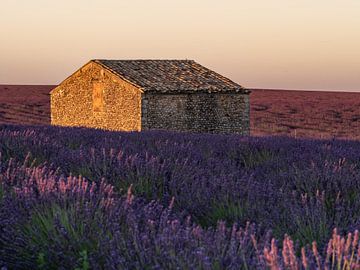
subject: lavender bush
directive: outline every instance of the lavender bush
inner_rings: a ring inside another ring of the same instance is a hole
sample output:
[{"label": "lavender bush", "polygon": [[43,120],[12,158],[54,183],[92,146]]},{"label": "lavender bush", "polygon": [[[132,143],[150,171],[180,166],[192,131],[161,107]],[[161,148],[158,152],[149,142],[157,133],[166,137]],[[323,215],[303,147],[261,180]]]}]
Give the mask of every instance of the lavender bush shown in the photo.
[{"label": "lavender bush", "polygon": [[90,269],[322,269],[357,269],[359,262],[358,230],[360,226],[359,142],[330,140],[297,140],[290,138],[251,138],[232,135],[184,134],[165,132],[121,133],[73,128],[0,126],[0,265],[12,269]]}]

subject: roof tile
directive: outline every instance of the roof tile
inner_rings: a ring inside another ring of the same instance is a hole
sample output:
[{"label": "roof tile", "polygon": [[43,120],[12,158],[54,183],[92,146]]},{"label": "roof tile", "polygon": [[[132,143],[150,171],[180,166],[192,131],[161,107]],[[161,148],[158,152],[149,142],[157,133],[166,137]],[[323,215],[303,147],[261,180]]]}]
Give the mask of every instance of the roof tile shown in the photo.
[{"label": "roof tile", "polygon": [[246,89],[227,78],[199,64],[192,60],[99,60],[92,60],[115,73],[119,76],[141,87],[146,92],[241,92],[248,93]]}]

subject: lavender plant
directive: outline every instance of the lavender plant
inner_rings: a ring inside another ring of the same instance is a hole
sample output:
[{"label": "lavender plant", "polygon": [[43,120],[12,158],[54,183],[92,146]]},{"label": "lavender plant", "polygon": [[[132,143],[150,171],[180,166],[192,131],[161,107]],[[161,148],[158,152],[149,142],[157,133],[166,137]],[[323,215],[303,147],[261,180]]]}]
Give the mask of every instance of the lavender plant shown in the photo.
[{"label": "lavender plant", "polygon": [[[329,267],[354,270],[358,265],[358,230],[360,226],[360,183],[359,179],[360,143],[356,141],[242,137],[233,135],[187,134],[164,132],[123,133],[73,128],[9,126],[0,126],[0,263],[11,269],[46,269],[59,268],[130,269],[309,269]],[[351,231],[351,239],[341,237]],[[334,228],[333,236],[330,245],[329,240]]]}]

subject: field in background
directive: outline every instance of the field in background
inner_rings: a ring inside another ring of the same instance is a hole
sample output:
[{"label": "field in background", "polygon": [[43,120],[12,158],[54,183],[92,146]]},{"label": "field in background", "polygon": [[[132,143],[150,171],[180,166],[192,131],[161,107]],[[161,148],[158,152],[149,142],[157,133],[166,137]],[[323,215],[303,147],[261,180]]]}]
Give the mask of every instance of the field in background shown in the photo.
[{"label": "field in background", "polygon": [[33,85],[0,85],[0,124],[6,123],[7,124],[11,123],[18,124],[34,125],[43,124],[50,124],[50,101],[49,92],[56,86],[39,85],[41,86]]},{"label": "field in background", "polygon": [[301,137],[332,138],[331,137],[360,139],[360,93],[340,92],[299,91],[275,90],[253,90],[251,97],[251,131],[252,135],[287,135]]},{"label": "field in background", "polygon": [[[292,91],[284,90],[263,90],[257,89],[252,91],[250,99],[251,107],[251,135],[259,136],[270,135],[286,135],[300,137],[305,137],[328,138],[334,137],[343,138],[360,138],[360,93],[341,92]],[[50,105],[49,92],[56,86],[14,85],[0,85],[0,123],[29,124],[50,124]]]}]

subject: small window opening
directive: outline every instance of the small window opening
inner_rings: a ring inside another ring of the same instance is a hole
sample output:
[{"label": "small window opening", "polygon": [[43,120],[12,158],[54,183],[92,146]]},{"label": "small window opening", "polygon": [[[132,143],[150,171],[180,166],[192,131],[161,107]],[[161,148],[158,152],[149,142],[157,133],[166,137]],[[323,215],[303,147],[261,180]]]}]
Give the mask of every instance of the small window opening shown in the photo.
[{"label": "small window opening", "polygon": [[103,89],[103,88],[102,84],[98,82],[94,82],[93,85],[93,111],[96,112],[102,112],[104,108]]}]

